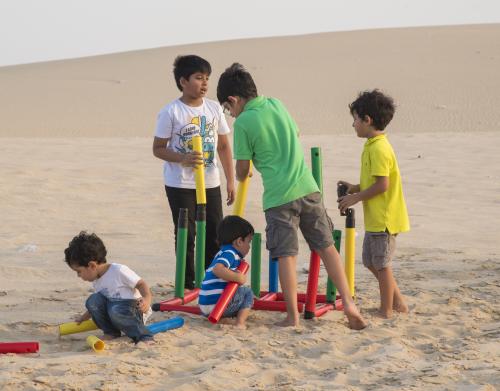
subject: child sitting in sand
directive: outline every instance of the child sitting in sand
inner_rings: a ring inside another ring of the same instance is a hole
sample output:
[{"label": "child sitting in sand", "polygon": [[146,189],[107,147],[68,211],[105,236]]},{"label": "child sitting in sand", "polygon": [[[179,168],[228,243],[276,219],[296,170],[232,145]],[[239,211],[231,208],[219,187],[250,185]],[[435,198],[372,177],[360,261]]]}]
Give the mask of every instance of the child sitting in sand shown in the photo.
[{"label": "child sitting in sand", "polygon": [[[215,256],[206,272],[199,295],[199,305],[202,312],[206,317],[210,314],[221,295],[228,282],[235,282],[241,285],[246,282],[246,275],[238,272],[236,270],[244,256],[248,254],[250,247],[250,243],[253,237],[254,229],[250,223],[241,217],[232,215],[226,216],[218,226],[217,235],[218,240],[221,246],[220,250]],[[250,287],[246,286],[239,286],[236,292],[222,316],[221,323],[234,323],[236,327],[244,329],[246,327],[245,323],[253,303],[253,293]],[[236,322],[231,322],[228,318],[233,318],[236,317]]]},{"label": "child sitting in sand", "polygon": [[128,267],[117,263],[106,264],[106,257],[107,251],[101,239],[96,234],[88,234],[82,230],[79,235],[74,237],[64,251],[66,264],[83,280],[92,282],[96,292],[87,298],[86,305],[87,311],[76,319],[78,324],[91,318],[104,333],[104,339],[108,340],[121,336],[122,331],[136,343],[153,341],[152,333],[144,325],[145,320],[151,313],[151,304],[152,296],[147,283]]},{"label": "child sitting in sand", "polygon": [[353,125],[358,137],[367,139],[362,153],[360,183],[355,185],[342,181],[338,183],[347,187],[348,195],[339,198],[339,207],[342,212],[359,202],[363,202],[365,232],[362,254],[363,264],[372,272],[379,282],[381,300],[380,313],[382,317],[387,318],[392,316],[393,310],[405,313],[409,311],[393,275],[391,264],[395,249],[396,234],[410,230],[406,205],[403,193],[399,169],[394,151],[386,136],[384,130],[392,119],[395,111],[393,99],[377,90],[362,92],[355,101],[349,105],[354,120]]}]

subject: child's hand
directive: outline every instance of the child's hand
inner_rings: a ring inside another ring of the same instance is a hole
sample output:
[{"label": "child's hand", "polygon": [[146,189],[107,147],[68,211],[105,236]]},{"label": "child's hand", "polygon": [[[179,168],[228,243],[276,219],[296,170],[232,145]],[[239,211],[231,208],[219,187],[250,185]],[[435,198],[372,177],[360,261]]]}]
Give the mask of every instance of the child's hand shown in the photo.
[{"label": "child's hand", "polygon": [[193,168],[201,164],[203,164],[203,156],[200,152],[192,151],[194,152],[187,153],[182,155],[181,165],[187,167],[193,167]]},{"label": "child's hand", "polygon": [[143,313],[149,312],[148,311],[150,307],[151,305],[151,301],[145,298],[138,298],[136,304],[138,309]]},{"label": "child's hand", "polygon": [[78,326],[79,325],[82,323],[82,322],[87,320],[90,319],[90,314],[87,312],[86,312],[83,314],[75,316],[75,318],[74,319]]},{"label": "child's hand", "polygon": [[240,271],[236,270],[235,272],[237,275],[237,281],[234,282],[236,282],[240,285],[246,284],[247,278],[246,274],[241,273]]},{"label": "child's hand", "polygon": [[350,207],[356,204],[359,200],[358,194],[349,194],[340,198],[336,201],[339,203],[339,208],[342,213],[343,213]]},{"label": "child's hand", "polygon": [[346,186],[347,190],[347,194],[351,194],[356,192],[356,186],[345,181],[339,181],[338,180],[337,185],[342,185]]}]

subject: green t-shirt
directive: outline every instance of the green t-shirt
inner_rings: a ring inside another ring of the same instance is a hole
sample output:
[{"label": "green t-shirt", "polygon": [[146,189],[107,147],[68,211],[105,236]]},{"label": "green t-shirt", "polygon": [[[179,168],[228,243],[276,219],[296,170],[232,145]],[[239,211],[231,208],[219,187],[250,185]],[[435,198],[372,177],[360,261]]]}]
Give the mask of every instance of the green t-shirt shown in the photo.
[{"label": "green t-shirt", "polygon": [[263,197],[263,210],[285,204],[319,190],[310,170],[305,163],[303,151],[298,138],[298,127],[282,103],[277,99],[260,96],[247,102],[242,113],[238,116],[234,124],[234,160],[252,160],[255,167],[262,177],[264,190]]},{"label": "green t-shirt", "polygon": [[389,177],[389,187],[385,192],[363,202],[364,218],[365,230],[371,232],[382,232],[388,230],[392,234],[408,231],[410,228],[408,215],[403,193],[400,173],[395,154],[391,145],[384,134],[366,140],[361,159],[360,190],[362,191],[368,188],[374,184],[377,176]]}]

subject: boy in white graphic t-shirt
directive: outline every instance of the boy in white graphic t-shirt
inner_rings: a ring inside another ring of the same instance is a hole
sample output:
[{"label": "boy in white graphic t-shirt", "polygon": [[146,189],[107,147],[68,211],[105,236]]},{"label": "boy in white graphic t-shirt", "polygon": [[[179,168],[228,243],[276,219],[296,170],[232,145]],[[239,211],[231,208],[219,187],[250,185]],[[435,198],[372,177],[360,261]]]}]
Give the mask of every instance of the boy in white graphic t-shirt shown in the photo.
[{"label": "boy in white graphic t-shirt", "polygon": [[[153,147],[153,154],[164,161],[164,182],[175,228],[175,238],[177,242],[177,227],[180,208],[188,208],[188,230],[186,263],[185,288],[190,289],[194,288],[194,252],[195,234],[196,188],[193,167],[203,163],[205,168],[206,203],[206,234],[205,267],[208,267],[219,248],[217,241],[217,227],[223,218],[220,185],[218,156],[226,178],[227,188],[227,206],[234,202],[234,173],[231,150],[228,135],[230,131],[221,106],[215,101],[206,98],[211,67],[207,61],[196,55],[178,56],[174,63],[174,75],[177,86],[182,93],[181,97],[166,105],[158,115]],[[202,136],[203,156],[193,151],[191,138],[196,135]]]},{"label": "boy in white graphic t-shirt", "polygon": [[146,318],[151,315],[151,303],[152,297],[151,292],[146,282],[127,266],[115,263],[106,264],[106,257],[107,251],[101,239],[96,234],[88,234],[82,230],[79,235],[74,237],[65,250],[65,261],[77,274],[83,281],[92,281],[95,291],[86,301],[87,311],[75,320],[80,323],[91,318],[104,333],[104,339],[112,339],[121,336],[122,331],[136,343],[153,341],[153,337],[151,333],[144,325]]}]

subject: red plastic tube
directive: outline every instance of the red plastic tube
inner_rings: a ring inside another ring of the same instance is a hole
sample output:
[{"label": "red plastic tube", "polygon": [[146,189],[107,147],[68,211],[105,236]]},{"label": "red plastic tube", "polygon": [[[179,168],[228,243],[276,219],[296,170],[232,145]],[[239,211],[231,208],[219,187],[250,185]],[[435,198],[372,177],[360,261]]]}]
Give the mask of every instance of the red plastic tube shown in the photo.
[{"label": "red plastic tube", "polygon": [[189,303],[194,300],[198,298],[200,289],[198,288],[196,288],[184,294],[184,299],[183,303],[185,304]]},{"label": "red plastic tube", "polygon": [[[324,294],[317,294],[316,301],[316,303],[326,303],[326,295]],[[305,293],[299,293],[298,292],[297,297],[298,302],[300,302],[305,303],[306,301],[307,294]],[[265,297],[270,297],[274,293],[272,292],[270,293],[266,291],[262,291],[260,295],[260,300],[264,300]],[[271,300],[281,301],[285,300],[282,292],[275,293],[276,297]],[[266,300],[270,300],[271,299],[267,298]]]},{"label": "red plastic tube", "polygon": [[[265,301],[274,301],[278,300],[278,297],[279,293],[274,292],[271,292],[267,293],[260,298],[260,300]],[[283,296],[282,293],[281,296]],[[284,298],[280,299],[283,300],[283,299]]]},{"label": "red plastic tube", "polygon": [[[282,301],[274,301],[258,300],[254,300],[254,304],[252,308],[252,309],[256,310],[277,311],[282,312],[286,312],[286,302]],[[304,308],[304,304],[299,302],[298,301],[297,306],[299,313],[302,313]]]},{"label": "red plastic tube", "polygon": [[190,306],[186,305],[174,304],[160,303],[159,306],[159,311],[174,311],[183,312],[201,315],[201,311],[199,307],[197,306]]},{"label": "red plastic tube", "polygon": [[333,305],[331,304],[324,304],[317,307],[314,313],[315,317],[319,317],[321,316],[327,312],[334,309]]},{"label": "red plastic tube", "polygon": [[305,318],[310,319],[314,317],[315,310],[316,304],[316,299],[318,287],[319,272],[320,266],[320,257],[315,251],[311,252],[309,272],[307,288],[307,292],[305,312]]},{"label": "red plastic tube", "polygon": [[38,352],[39,348],[39,342],[14,342],[12,343],[0,343],[0,354],[11,353],[34,353]]},{"label": "red plastic tube", "polygon": [[[234,295],[239,285],[235,282],[229,282],[222,293],[214,308],[208,317],[209,321],[214,324],[218,322],[228,305],[231,299]],[[249,268],[249,264],[242,260],[240,264],[237,269],[240,273],[246,274]]]}]

